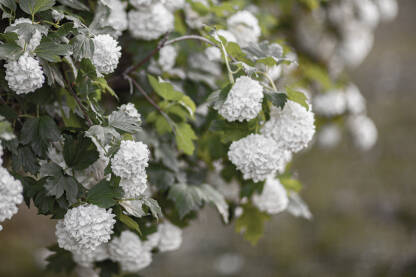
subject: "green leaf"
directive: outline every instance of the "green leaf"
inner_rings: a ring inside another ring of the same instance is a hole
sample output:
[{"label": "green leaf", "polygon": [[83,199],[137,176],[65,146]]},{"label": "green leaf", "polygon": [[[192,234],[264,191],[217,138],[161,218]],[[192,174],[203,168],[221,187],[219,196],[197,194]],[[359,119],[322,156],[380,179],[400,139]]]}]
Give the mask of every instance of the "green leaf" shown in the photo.
[{"label": "green leaf", "polygon": [[250,66],[254,66],[255,65],[254,62],[247,58],[247,55],[243,52],[238,44],[234,42],[228,42],[225,46],[227,53],[237,60],[245,63]]},{"label": "green leaf", "polygon": [[54,120],[47,116],[42,116],[38,118],[31,118],[26,120],[22,128],[21,133],[20,139],[22,144],[31,146],[33,150],[37,155],[42,157],[45,156],[46,152],[50,142],[57,141],[60,136],[60,132]]},{"label": "green leaf", "polygon": [[179,150],[182,150],[185,154],[190,155],[192,155],[195,149],[195,147],[193,141],[197,139],[197,137],[194,132],[192,128],[189,124],[183,122],[181,123],[175,124],[175,136],[177,145]]},{"label": "green leaf", "polygon": [[2,6],[7,8],[13,13],[15,12],[16,8],[16,2],[13,0],[0,0],[0,5],[2,5]]},{"label": "green leaf", "polygon": [[12,160],[12,165],[14,170],[17,171],[23,169],[23,171],[28,172],[34,175],[38,173],[40,167],[39,166],[38,161],[35,155],[29,146],[24,146],[18,148],[16,153],[13,153]]},{"label": "green leaf", "polygon": [[84,58],[91,59],[92,59],[94,52],[94,43],[92,39],[83,34],[79,34],[72,39],[71,39],[70,43],[73,47],[73,56],[75,60],[80,61]]},{"label": "green leaf", "polygon": [[302,189],[302,185],[299,180],[296,179],[291,176],[291,174],[281,174],[283,175],[279,176],[279,179],[281,183],[285,188],[287,190],[291,191],[298,192]]},{"label": "green leaf", "polygon": [[0,39],[5,42],[10,43],[14,43],[18,38],[18,37],[17,33],[13,32],[4,32],[6,33],[1,33],[0,35]]},{"label": "green leaf", "polygon": [[121,198],[123,194],[122,190],[113,186],[108,180],[103,180],[91,188],[88,192],[87,197],[87,202],[91,203],[103,208],[107,209],[117,204],[117,199]]},{"label": "green leaf", "polygon": [[211,186],[207,184],[203,184],[200,188],[201,194],[203,200],[208,203],[212,203],[215,206],[222,217],[224,222],[228,224],[229,218],[229,208],[227,203],[223,195]]},{"label": "green leaf", "polygon": [[158,203],[155,199],[151,198],[143,198],[142,200],[144,205],[148,207],[149,208],[151,213],[157,220],[161,217],[163,216],[162,211]]},{"label": "green leaf", "polygon": [[80,134],[75,140],[72,136],[65,136],[65,142],[63,152],[64,158],[67,166],[72,168],[76,170],[81,170],[85,169],[95,162],[98,158],[99,154],[96,148],[91,139]]},{"label": "green leaf", "polygon": [[184,95],[182,92],[176,91],[171,83],[164,81],[159,81],[154,77],[150,75],[148,75],[148,79],[150,84],[157,94],[161,96],[163,99],[168,100],[178,101],[181,100]]},{"label": "green leaf", "polygon": [[266,99],[270,101],[276,107],[283,109],[287,101],[288,97],[285,93],[267,92],[264,93]]},{"label": "green leaf", "polygon": [[50,175],[46,182],[45,187],[49,195],[55,196],[56,199],[59,199],[65,192],[65,196],[69,204],[71,205],[77,202],[78,192],[78,183],[72,176],[64,175],[62,171],[59,166],[53,163],[50,163],[53,171],[57,172]]},{"label": "green leaf", "polygon": [[141,126],[141,121],[134,117],[129,116],[127,113],[121,110],[116,110],[111,113],[108,118],[108,122],[109,126],[132,134],[139,132],[141,129],[140,124]]},{"label": "green leaf", "polygon": [[46,60],[50,62],[60,62],[61,60],[60,56],[70,55],[72,52],[72,48],[70,45],[62,44],[55,42],[41,42],[37,48],[36,47],[35,52],[37,56]]},{"label": "green leaf", "polygon": [[236,232],[243,233],[245,239],[253,245],[257,244],[258,240],[263,236],[264,230],[264,223],[271,217],[265,213],[261,212],[255,207],[250,204],[243,205],[243,213],[236,221],[235,226]]},{"label": "green leaf", "polygon": [[81,2],[77,0],[59,0],[57,1],[63,5],[67,6],[76,10],[85,11],[89,11],[89,8]]},{"label": "green leaf", "polygon": [[200,193],[196,186],[189,186],[185,184],[176,184],[169,189],[168,199],[173,201],[181,219],[183,219],[189,212],[193,211],[197,211],[200,207],[202,205],[203,201],[200,196]]},{"label": "green leaf", "polygon": [[83,58],[81,61],[80,66],[80,70],[83,74],[83,76],[86,76],[92,80],[98,79],[97,78],[97,72],[95,67],[91,61],[91,60],[87,58]]},{"label": "green leaf", "polygon": [[288,87],[287,90],[288,99],[292,101],[296,102],[304,107],[308,110],[309,110],[309,106],[307,102],[307,98],[306,95],[301,92],[300,92]]},{"label": "green leaf", "polygon": [[19,3],[20,8],[25,12],[33,16],[38,12],[43,11],[45,11],[51,8],[55,5],[55,0],[20,0]]},{"label": "green leaf", "polygon": [[72,257],[72,253],[59,247],[56,243],[54,246],[48,247],[48,250],[54,252],[45,259],[49,262],[48,263],[46,267],[46,270],[58,273],[62,272],[71,273],[75,268],[76,267],[76,263],[74,262]]},{"label": "green leaf", "polygon": [[14,42],[9,42],[0,45],[0,59],[9,59],[16,60],[22,53],[23,55],[23,49]]},{"label": "green leaf", "polygon": [[60,70],[57,66],[56,64],[52,64],[47,62],[46,60],[40,59],[39,60],[44,72],[47,77],[48,81],[48,85],[51,86],[55,84],[56,83],[60,85],[61,87],[65,87],[64,80],[64,79]]},{"label": "green leaf", "polygon": [[128,216],[124,214],[120,214],[118,217],[118,219],[130,229],[135,231],[139,234],[141,235],[141,231],[139,226],[138,223]]}]

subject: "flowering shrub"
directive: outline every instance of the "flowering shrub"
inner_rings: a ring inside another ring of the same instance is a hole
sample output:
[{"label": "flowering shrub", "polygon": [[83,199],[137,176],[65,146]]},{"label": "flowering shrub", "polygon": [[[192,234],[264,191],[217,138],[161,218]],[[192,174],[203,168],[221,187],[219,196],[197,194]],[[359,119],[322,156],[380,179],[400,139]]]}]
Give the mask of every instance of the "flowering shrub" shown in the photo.
[{"label": "flowering shrub", "polygon": [[271,1],[163,0],[56,0],[5,0],[0,2],[2,13],[0,56],[2,62],[0,122],[0,222],[12,218],[23,199],[27,206],[35,205],[40,214],[56,219],[57,244],[49,248],[55,253],[48,257],[48,270],[76,271],[82,276],[120,276],[137,272],[151,264],[154,253],[177,250],[183,241],[182,230],[196,218],[200,209],[209,204],[215,205],[225,225],[235,220],[236,230],[254,244],[261,237],[264,223],[272,215],[285,211],[310,219],[311,213],[299,195],[302,186],[289,165],[295,154],[309,147],[317,131],[319,145],[334,147],[340,139],[341,126],[351,131],[353,142],[362,150],[369,150],[377,140],[377,129],[366,113],[366,102],[357,87],[348,80],[345,69],[359,65],[371,49],[374,29],[380,20],[393,18],[397,12],[396,0],[336,0],[332,1],[306,0]]}]

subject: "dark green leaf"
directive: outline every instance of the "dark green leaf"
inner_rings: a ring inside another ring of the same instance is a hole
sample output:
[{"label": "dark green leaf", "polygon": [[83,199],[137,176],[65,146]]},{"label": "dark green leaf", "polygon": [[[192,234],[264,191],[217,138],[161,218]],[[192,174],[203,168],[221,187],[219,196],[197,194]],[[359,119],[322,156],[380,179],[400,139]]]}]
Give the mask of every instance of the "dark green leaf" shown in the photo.
[{"label": "dark green leaf", "polygon": [[0,0],[0,4],[5,7],[7,8],[14,13],[16,9],[16,2],[13,0]]},{"label": "dark green leaf", "polygon": [[264,231],[264,223],[271,217],[265,213],[261,212],[255,207],[249,204],[243,205],[243,213],[237,220],[235,226],[236,232],[243,233],[245,239],[253,245],[255,245],[258,241],[263,235]]},{"label": "dark green leaf", "polygon": [[61,87],[65,87],[64,80],[63,76],[62,76],[61,72],[56,64],[52,64],[47,62],[46,60],[40,59],[39,59],[42,66],[44,72],[47,77],[48,81],[48,85],[51,86],[55,84],[56,83],[60,85]]},{"label": "dark green leaf", "polygon": [[124,214],[120,214],[118,217],[119,220],[123,223],[130,229],[135,231],[140,234],[141,234],[140,228],[138,224],[138,223],[128,216]]},{"label": "dark green leaf", "polygon": [[265,98],[271,102],[272,102],[273,105],[282,109],[283,109],[287,101],[288,97],[285,93],[269,92],[265,92]]},{"label": "dark green leaf", "polygon": [[117,199],[121,198],[123,194],[121,189],[116,187],[112,186],[110,182],[105,180],[102,180],[101,182],[97,184],[89,190],[87,196],[87,200],[88,202],[107,209],[113,206],[117,203]]},{"label": "dark green leaf", "polygon": [[23,49],[15,43],[9,42],[0,45],[0,59],[9,59],[16,60],[22,53],[23,55]]},{"label": "dark green leaf", "polygon": [[42,58],[50,62],[57,62],[61,61],[60,55],[61,56],[63,56],[71,54],[72,50],[70,45],[55,43],[57,42],[41,42],[39,46],[35,49],[35,53],[36,53],[38,57]]},{"label": "dark green leaf", "polygon": [[49,262],[48,263],[46,268],[49,272],[50,271],[58,273],[63,272],[69,273],[73,271],[77,264],[73,261],[72,257],[72,253],[68,251],[61,248],[60,248],[57,244],[47,248],[54,253],[50,255],[45,259]]},{"label": "dark green leaf", "polygon": [[197,211],[200,207],[202,205],[203,201],[200,196],[198,189],[194,186],[190,186],[183,184],[177,184],[173,186],[169,189],[168,199],[173,201],[177,210],[179,214],[180,218],[184,218],[189,212],[193,211]]},{"label": "dark green leaf", "polygon": [[94,52],[94,44],[93,40],[89,37],[83,34],[79,34],[73,38],[70,43],[73,47],[73,56],[75,60],[80,61],[84,58],[91,59],[92,59]]},{"label": "dark green leaf", "polygon": [[45,11],[51,8],[55,5],[55,0],[19,0],[19,5],[22,10],[28,14],[32,15],[32,16],[41,11]]},{"label": "dark green leaf", "polygon": [[75,139],[71,136],[65,136],[65,141],[64,148],[63,152],[65,161],[68,166],[76,170],[81,170],[85,169],[92,164],[99,158],[99,154],[90,138],[81,135]]}]

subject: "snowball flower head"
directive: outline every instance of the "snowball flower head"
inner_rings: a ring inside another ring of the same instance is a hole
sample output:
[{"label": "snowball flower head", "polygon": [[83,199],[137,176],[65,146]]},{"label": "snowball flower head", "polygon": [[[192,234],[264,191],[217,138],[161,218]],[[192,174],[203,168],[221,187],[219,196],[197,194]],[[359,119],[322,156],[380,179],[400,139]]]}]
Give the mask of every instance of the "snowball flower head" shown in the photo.
[{"label": "snowball flower head", "polygon": [[266,136],[273,138],[280,148],[293,152],[297,152],[305,148],[312,139],[315,132],[314,115],[311,111],[306,110],[306,108],[295,102],[288,100],[283,109],[279,108],[273,107],[270,114],[270,120],[266,122],[261,132]]},{"label": "snowball flower head", "polygon": [[119,149],[112,159],[112,163],[111,166],[113,173],[120,177],[127,179],[130,179],[138,175],[145,174],[145,169],[148,165],[148,162],[150,153],[147,145],[141,142],[129,141],[122,141]]},{"label": "snowball flower head", "polygon": [[118,110],[125,113],[127,116],[133,119],[140,124],[141,122],[141,116],[138,112],[134,105],[135,104],[129,103],[125,104],[124,104],[119,107]]},{"label": "snowball flower head", "polygon": [[162,252],[177,250],[182,243],[182,230],[169,222],[165,221],[158,226],[158,231],[150,235],[146,244],[150,246],[150,249],[154,247],[158,247],[158,249]]},{"label": "snowball flower head", "polygon": [[258,81],[252,79],[246,76],[243,76],[238,78],[233,86],[230,91],[223,105],[219,109],[219,114],[224,117],[228,121],[239,121],[250,120],[256,117],[260,111],[262,107],[263,93],[263,88]]},{"label": "snowball flower head", "polygon": [[366,101],[357,86],[350,84],[346,89],[345,91],[346,103],[348,111],[354,114],[364,113],[366,110]]},{"label": "snowball flower head", "polygon": [[264,185],[263,192],[259,195],[257,194],[253,195],[253,204],[258,207],[259,210],[271,214],[277,214],[283,211],[287,208],[289,201],[287,193],[285,189],[278,179],[272,177],[268,177]]},{"label": "snowball flower head", "polygon": [[153,0],[129,0],[130,4],[131,4],[137,9],[142,9],[147,8],[151,5]]},{"label": "snowball flower head", "polygon": [[253,181],[257,182],[265,180],[267,176],[276,171],[282,171],[290,158],[290,154],[286,151],[280,148],[278,144],[271,138],[268,138],[262,135],[256,134],[251,134],[246,137],[232,143],[228,152],[228,156],[230,160],[243,174],[243,179],[253,179]]},{"label": "snowball flower head", "polygon": [[182,9],[185,5],[185,0],[161,0],[161,2],[168,10],[173,11],[180,9]]},{"label": "snowball flower head", "polygon": [[119,186],[123,189],[124,195],[127,198],[135,198],[141,195],[146,191],[147,187],[147,176],[146,174],[143,170],[142,173],[140,173],[130,178],[121,178]]},{"label": "snowball flower head", "polygon": [[38,60],[32,57],[26,52],[16,61],[10,61],[4,65],[6,69],[6,74],[5,79],[7,80],[9,88],[16,92],[18,94],[26,94],[34,91],[42,87],[45,79],[42,68],[39,64]]},{"label": "snowball flower head", "polygon": [[174,26],[174,17],[172,13],[168,10],[162,5],[162,4],[158,3],[153,5],[146,10],[131,11],[128,13],[129,25],[129,29],[133,37],[136,38],[146,40],[153,40],[158,38],[162,35],[168,32],[173,30]]},{"label": "snowball flower head", "polygon": [[72,251],[73,256],[73,260],[79,265],[86,267],[92,267],[94,262],[97,262],[102,261],[108,258],[109,258],[107,244],[103,243],[93,250],[89,249],[78,249],[74,251]]},{"label": "snowball flower head", "polygon": [[371,31],[356,24],[351,24],[343,34],[343,40],[338,51],[340,56],[349,67],[353,68],[359,66],[367,56],[371,50],[373,46],[374,40],[374,35]]},{"label": "snowball flower head", "polygon": [[152,258],[151,253],[148,249],[144,247],[141,241],[137,235],[130,231],[123,231],[119,237],[112,240],[109,244],[109,249],[110,259],[116,262],[119,262],[123,271],[130,272],[136,272],[148,266],[152,262]]},{"label": "snowball flower head", "polygon": [[175,47],[171,45],[168,45],[164,47],[159,51],[159,56],[158,63],[163,71],[166,72],[170,70],[174,67],[178,53]]},{"label": "snowball flower head", "polygon": [[247,46],[251,43],[256,43],[261,35],[261,31],[258,20],[253,14],[248,11],[240,11],[228,18],[227,23],[228,29],[233,33],[237,40],[243,47]]},{"label": "snowball flower head", "polygon": [[22,185],[20,181],[15,179],[4,167],[0,167],[0,222],[1,222],[7,219],[11,219],[12,216],[17,213],[18,209],[18,205],[23,201],[23,189]]},{"label": "snowball flower head", "polygon": [[346,111],[346,99],[345,94],[341,91],[337,90],[333,90],[326,93],[316,95],[313,99],[313,108],[314,112],[320,115],[331,117],[332,116],[340,115]]},{"label": "snowball flower head", "polygon": [[113,232],[113,226],[115,223],[114,214],[111,213],[111,209],[107,210],[94,205],[88,204],[69,209],[62,220],[58,221],[56,228],[56,234],[59,246],[67,250],[72,251],[83,249],[95,250],[100,245],[109,241],[110,237]]},{"label": "snowball flower head", "polygon": [[127,15],[126,10],[127,3],[126,2],[122,2],[119,0],[111,0],[107,3],[109,3],[110,11],[106,24],[112,27],[116,30],[121,32],[127,29],[128,25]]},{"label": "snowball flower head", "polygon": [[341,131],[339,127],[335,124],[330,124],[325,126],[319,131],[318,136],[318,142],[321,147],[326,148],[332,148],[334,147],[340,142],[341,138]]},{"label": "snowball flower head", "polygon": [[117,41],[107,34],[98,35],[93,38],[94,44],[94,53],[92,61],[96,68],[98,72],[104,74],[108,74],[113,72],[117,67],[119,60],[121,56],[121,47],[119,46]]},{"label": "snowball flower head", "polygon": [[371,119],[364,115],[352,116],[354,117],[349,118],[347,123],[355,144],[357,147],[364,151],[369,150],[374,146],[377,140],[378,134],[377,129],[374,123]]},{"label": "snowball flower head", "polygon": [[397,16],[398,12],[398,4],[396,0],[376,0],[376,4],[379,10],[380,15],[382,20],[388,21],[392,20]]}]

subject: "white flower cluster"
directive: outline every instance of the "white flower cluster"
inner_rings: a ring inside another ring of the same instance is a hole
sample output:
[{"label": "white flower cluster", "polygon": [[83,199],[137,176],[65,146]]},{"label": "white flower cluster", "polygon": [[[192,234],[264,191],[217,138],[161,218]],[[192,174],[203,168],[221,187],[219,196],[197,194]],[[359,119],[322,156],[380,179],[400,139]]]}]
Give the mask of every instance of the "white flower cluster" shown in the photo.
[{"label": "white flower cluster", "polygon": [[[144,8],[136,10],[131,10],[128,14],[129,28],[131,35],[135,38],[146,40],[153,40],[158,38],[164,34],[173,30],[174,26],[174,17],[171,11],[168,10],[164,5],[160,3],[156,3]],[[136,8],[141,8],[141,5],[136,5]],[[144,2],[142,1],[137,1],[137,0],[133,2]]]},{"label": "white flower cluster", "polygon": [[317,140],[318,140],[318,144],[323,148],[332,148],[336,146],[340,142],[341,138],[341,132],[340,127],[339,127],[335,124],[327,124],[320,129]]},{"label": "white flower cluster", "polygon": [[141,123],[141,116],[140,114],[135,107],[133,103],[126,103],[128,104],[124,104],[119,107],[118,108],[119,111],[123,112],[130,118],[139,124]]},{"label": "white flower cluster", "polygon": [[107,34],[98,35],[93,38],[94,44],[94,53],[92,61],[96,68],[99,73],[106,74],[112,73],[117,67],[119,60],[121,56],[121,48],[116,40],[114,40],[111,36]]},{"label": "white flower cluster", "polygon": [[366,151],[372,148],[375,144],[377,140],[378,134],[377,129],[374,123],[370,118],[365,115],[358,115],[352,116],[348,119],[348,126],[353,138],[355,145],[362,150]]},{"label": "white flower cluster", "polygon": [[278,179],[272,177],[268,177],[264,185],[261,195],[255,194],[252,199],[254,205],[261,211],[266,212],[270,214],[277,214],[283,211],[288,207],[289,201],[287,193],[285,189]]},{"label": "white flower cluster", "polygon": [[[15,179],[6,169],[0,166],[0,223],[7,219],[11,219],[12,216],[17,213],[18,209],[18,205],[23,202],[23,189],[22,185],[20,181]],[[2,228],[0,224],[0,232]]]},{"label": "white flower cluster", "polygon": [[91,204],[86,204],[68,210],[63,219],[58,221],[56,228],[56,233],[58,244],[61,248],[77,253],[88,252],[93,253],[102,244],[108,242],[113,231],[113,226],[115,223],[114,214],[112,214],[111,209],[107,210]]},{"label": "white flower cluster", "polygon": [[276,142],[272,138],[268,138],[262,135],[256,134],[251,134],[246,137],[232,143],[228,152],[228,156],[230,160],[243,174],[243,179],[253,179],[253,181],[257,182],[265,180],[268,176],[277,171],[282,171],[287,163],[290,159],[290,153],[280,148]]},{"label": "white flower cluster", "polygon": [[233,86],[230,91],[225,101],[218,111],[220,115],[224,117],[228,121],[239,121],[250,120],[256,117],[260,111],[262,107],[263,93],[263,88],[259,82],[250,78],[246,76],[243,76],[238,78]]},{"label": "white flower cluster", "polygon": [[146,240],[146,245],[151,249],[156,247],[162,252],[177,250],[181,246],[182,242],[182,230],[169,222],[166,221],[158,225],[158,230],[154,233],[149,236],[147,242]]},{"label": "white flower cluster", "polygon": [[237,40],[239,44],[243,47],[247,46],[251,43],[257,43],[261,34],[261,30],[257,18],[253,14],[248,11],[239,11],[227,19],[227,26],[229,31],[233,33]]},{"label": "white flower cluster", "polygon": [[146,168],[148,163],[150,152],[147,146],[143,142],[127,141],[122,141],[118,151],[111,160],[111,166],[113,173],[121,178],[120,185],[122,188],[126,197],[131,197],[131,198],[139,196],[147,189],[147,181]]},{"label": "white flower cluster", "polygon": [[178,53],[175,47],[171,45],[167,45],[162,48],[159,52],[159,58],[156,60],[152,59],[151,63],[149,66],[148,70],[153,73],[156,74],[160,74],[163,72],[169,72],[174,68],[176,60]]},{"label": "white flower cluster", "polygon": [[265,136],[273,138],[280,148],[293,152],[297,152],[307,147],[308,144],[312,139],[315,132],[314,115],[311,111],[306,110],[306,108],[295,102],[288,100],[283,109],[273,107],[270,114],[270,120],[266,122],[261,131]]},{"label": "white flower cluster", "polygon": [[17,61],[10,61],[4,65],[6,69],[6,74],[5,78],[7,81],[10,88],[18,94],[26,94],[35,90],[41,88],[45,80],[41,66],[39,65],[39,61],[32,57],[26,52],[19,57]]},{"label": "white flower cluster", "polygon": [[73,260],[80,266],[92,268],[94,262],[97,262],[105,260],[109,258],[108,247],[107,249],[107,244],[104,243],[99,245],[96,249],[92,250],[88,249],[77,249],[72,251]]},{"label": "white flower cluster", "polygon": [[110,9],[110,13],[104,25],[106,25],[110,26],[116,30],[116,31],[121,32],[125,31],[128,27],[127,13],[126,12],[127,3],[119,0],[108,0],[110,1],[105,1],[107,2]]},{"label": "white flower cluster", "polygon": [[339,115],[343,114],[346,110],[347,106],[345,95],[343,91],[339,90],[332,90],[325,93],[316,95],[313,99],[313,108],[314,112],[320,115],[330,117]]},{"label": "white flower cluster", "polygon": [[148,266],[152,261],[152,256],[150,251],[141,241],[137,235],[130,231],[123,231],[119,237],[113,239],[108,245],[109,255],[110,259],[116,262],[120,263],[121,269],[127,272],[136,272]]}]

